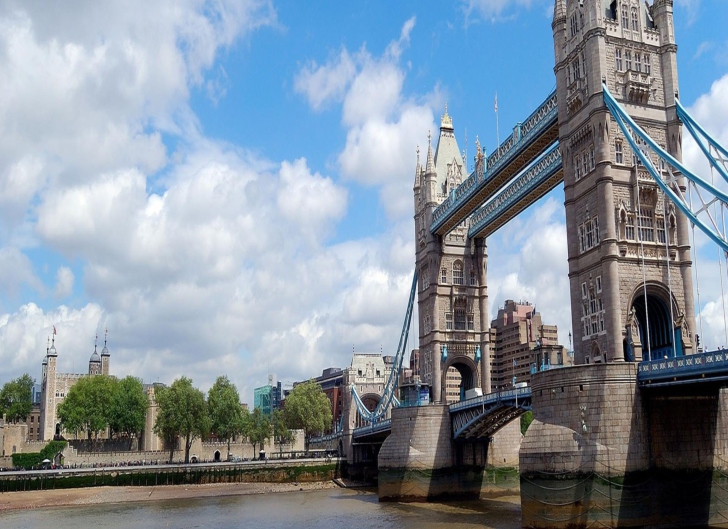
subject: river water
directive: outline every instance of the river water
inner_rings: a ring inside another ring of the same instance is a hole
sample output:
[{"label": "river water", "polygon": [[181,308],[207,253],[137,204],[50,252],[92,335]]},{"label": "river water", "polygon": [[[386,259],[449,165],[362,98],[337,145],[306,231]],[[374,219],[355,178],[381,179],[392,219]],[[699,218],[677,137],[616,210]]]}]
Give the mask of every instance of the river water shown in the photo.
[{"label": "river water", "polygon": [[96,528],[115,529],[155,528],[268,529],[282,528],[293,529],[384,529],[399,528],[408,529],[475,528],[520,529],[520,503],[515,497],[464,502],[436,503],[379,503],[375,493],[360,490],[328,489],[317,491],[175,500],[51,508],[35,510],[0,513],[0,527],[4,529],[75,529]]}]

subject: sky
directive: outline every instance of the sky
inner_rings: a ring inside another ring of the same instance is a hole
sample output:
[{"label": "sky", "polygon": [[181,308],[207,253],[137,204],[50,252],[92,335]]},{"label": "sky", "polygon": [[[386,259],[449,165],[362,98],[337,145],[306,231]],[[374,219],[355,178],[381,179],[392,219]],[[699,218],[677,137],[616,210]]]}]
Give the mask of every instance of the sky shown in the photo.
[{"label": "sky", "polygon": [[[221,375],[227,375],[251,404],[253,388],[266,384],[268,372],[287,383],[319,375],[324,368],[349,366],[352,352],[395,354],[414,269],[413,185],[417,147],[426,152],[428,132],[436,133],[446,103],[460,147],[474,155],[476,136],[489,152],[554,89],[551,0],[502,0],[302,2],[290,0],[177,0],[106,2],[87,0],[59,3],[7,0],[0,3],[0,366],[0,384],[27,372],[37,379],[54,326],[60,372],[86,372],[97,334],[101,349],[107,328],[112,374],[168,383],[185,374],[204,391]],[[488,239],[490,316],[508,299],[531,301],[567,346],[570,327],[563,191],[561,186]],[[707,129],[728,145],[728,10],[724,0],[674,0],[681,100]],[[718,254],[704,238],[696,240],[703,344],[727,346]],[[695,145],[684,145],[686,165],[701,165]],[[497,92],[499,113],[497,128],[493,101]]]}]

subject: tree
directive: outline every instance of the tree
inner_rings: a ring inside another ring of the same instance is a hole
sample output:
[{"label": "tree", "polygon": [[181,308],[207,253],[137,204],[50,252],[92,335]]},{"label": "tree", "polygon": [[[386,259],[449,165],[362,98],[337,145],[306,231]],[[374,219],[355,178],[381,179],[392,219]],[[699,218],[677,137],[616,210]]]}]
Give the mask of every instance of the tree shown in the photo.
[{"label": "tree", "polygon": [[313,379],[309,381],[296,385],[286,399],[284,410],[287,427],[304,430],[306,449],[310,438],[314,433],[324,432],[332,423],[332,414],[330,401],[321,388]]},{"label": "tree", "polygon": [[230,443],[232,438],[242,432],[243,428],[243,409],[240,403],[240,398],[236,386],[230,382],[226,376],[219,376],[211,388],[208,394],[208,410],[211,423],[211,431],[221,440],[226,440],[228,447],[228,456],[230,453]]},{"label": "tree", "polygon": [[521,432],[524,436],[526,432],[533,420],[533,415],[532,411],[528,411],[520,417],[520,422]]},{"label": "tree", "polygon": [[174,448],[172,444],[177,436],[184,439],[185,463],[189,463],[189,454],[192,443],[197,437],[203,437],[208,433],[210,425],[204,394],[192,386],[192,380],[184,376],[179,379],[175,380],[169,388],[158,388],[156,398],[158,405],[158,413],[154,428],[155,432],[169,442],[171,441],[170,462],[172,461]]},{"label": "tree", "polygon": [[283,411],[281,410],[274,410],[272,417],[272,423],[274,442],[279,445],[279,453],[282,453],[282,448],[283,444],[290,443],[295,437],[294,433],[288,428]]},{"label": "tree", "polygon": [[79,379],[71,388],[63,401],[59,406],[57,411],[58,417],[65,430],[74,432],[85,431],[89,440],[94,436],[98,439],[98,434],[108,427],[113,399],[118,381],[104,374]]},{"label": "tree", "polygon": [[32,387],[34,382],[30,375],[26,373],[20,377],[6,383],[0,391],[0,416],[6,414],[6,420],[13,423],[21,421],[25,421],[31,412],[32,406]]},{"label": "tree", "polygon": [[122,433],[129,437],[135,437],[143,430],[149,402],[141,379],[131,376],[127,376],[116,384],[109,416],[109,424],[112,432],[117,434]]},{"label": "tree", "polygon": [[254,454],[257,453],[256,448],[259,443],[262,449],[264,445],[265,441],[271,438],[272,430],[269,418],[264,414],[262,412],[260,408],[255,408],[248,422],[248,429],[246,435],[253,446]]}]

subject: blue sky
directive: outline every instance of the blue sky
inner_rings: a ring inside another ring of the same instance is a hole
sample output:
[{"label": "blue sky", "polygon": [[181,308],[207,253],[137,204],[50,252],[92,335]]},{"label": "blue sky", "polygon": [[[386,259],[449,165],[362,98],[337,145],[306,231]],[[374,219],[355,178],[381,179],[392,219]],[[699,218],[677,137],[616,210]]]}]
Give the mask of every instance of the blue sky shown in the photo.
[{"label": "blue sky", "polygon": [[[77,1],[73,8],[9,0],[0,6],[0,216],[0,383],[26,372],[38,379],[48,337],[56,325],[60,368],[82,373],[93,350],[94,336],[108,328],[113,373],[168,383],[183,373],[205,390],[219,374],[227,374],[250,402],[253,387],[264,384],[269,371],[290,382],[314,376],[327,366],[348,366],[352,351],[394,353],[414,265],[411,189],[418,145],[425,153],[429,129],[435,134],[446,102],[460,146],[473,155],[476,135],[490,153],[497,144],[493,100],[497,91],[501,138],[554,89],[550,0],[482,0],[439,2],[162,1],[115,4]],[[563,195],[559,188],[488,240],[491,314],[508,298],[533,301],[547,322],[558,324],[565,345],[570,328]],[[728,67],[728,10],[722,0],[675,0],[681,97],[703,123],[728,145]],[[725,343],[715,251],[699,241],[704,342]],[[685,145],[685,161],[699,163],[694,149]]]}]

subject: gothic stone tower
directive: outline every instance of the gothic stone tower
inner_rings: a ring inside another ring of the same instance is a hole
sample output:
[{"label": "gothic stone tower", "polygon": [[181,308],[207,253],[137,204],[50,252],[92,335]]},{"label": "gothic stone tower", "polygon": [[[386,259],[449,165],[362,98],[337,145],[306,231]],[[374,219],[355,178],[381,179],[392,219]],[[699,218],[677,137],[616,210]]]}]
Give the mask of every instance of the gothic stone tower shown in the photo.
[{"label": "gothic stone tower", "polygon": [[633,117],[653,138],[677,158],[681,160],[681,129],[675,113],[675,98],[678,88],[672,0],[653,0],[650,5],[642,0],[555,0],[553,27],[559,120],[559,137],[564,167],[564,182],[572,317],[576,363],[589,363],[634,360],[693,353],[695,328],[688,224],[686,218],[669,203],[633,155],[628,144],[608,112],[601,95],[603,82]]},{"label": "gothic stone tower", "polygon": [[444,402],[447,370],[452,366],[461,374],[463,391],[480,386],[486,392],[490,390],[489,339],[487,305],[486,271],[487,253],[484,239],[469,240],[465,223],[457,227],[445,236],[432,235],[429,230],[434,209],[467,177],[465,164],[457,144],[451,119],[446,110],[441,120],[440,132],[434,156],[429,142],[425,168],[421,166],[418,155],[414,186],[416,261],[418,276],[419,344],[423,382],[431,385],[433,402]]}]

